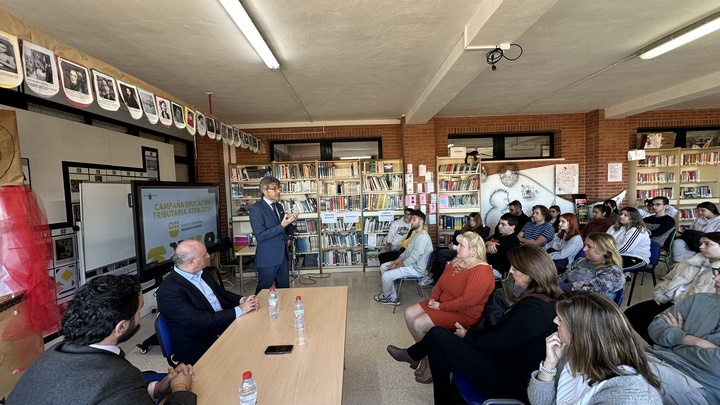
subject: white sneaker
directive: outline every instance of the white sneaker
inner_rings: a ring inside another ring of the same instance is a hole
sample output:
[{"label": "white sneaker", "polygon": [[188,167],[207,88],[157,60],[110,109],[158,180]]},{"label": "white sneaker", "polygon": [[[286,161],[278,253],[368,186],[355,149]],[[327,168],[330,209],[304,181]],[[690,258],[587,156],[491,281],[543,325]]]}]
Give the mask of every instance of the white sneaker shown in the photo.
[{"label": "white sneaker", "polygon": [[419,282],[420,285],[423,286],[427,286],[433,283],[434,282],[433,278],[429,276],[424,276]]}]

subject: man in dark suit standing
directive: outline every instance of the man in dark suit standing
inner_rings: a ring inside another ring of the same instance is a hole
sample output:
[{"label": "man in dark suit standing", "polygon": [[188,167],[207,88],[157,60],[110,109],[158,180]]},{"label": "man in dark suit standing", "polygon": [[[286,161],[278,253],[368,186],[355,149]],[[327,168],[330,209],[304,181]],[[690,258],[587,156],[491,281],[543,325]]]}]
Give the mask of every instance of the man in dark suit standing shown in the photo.
[{"label": "man in dark suit standing", "polygon": [[192,367],[181,364],[174,369],[168,368],[168,376],[161,381],[147,385],[141,372],[126,360],[118,344],[128,340],[139,329],[140,309],[143,304],[143,298],[137,278],[126,275],[117,276],[107,275],[94,278],[80,288],[61,319],[65,340],[44,352],[30,367],[20,379],[7,399],[7,405],[54,404],[137,404],[152,405],[159,395],[169,395],[166,404],[195,405],[197,400],[196,395],[189,391],[192,381]]},{"label": "man in dark suit standing", "polygon": [[249,212],[250,223],[257,243],[255,262],[258,272],[258,282],[255,294],[263,289],[267,289],[274,283],[277,288],[289,288],[288,250],[287,249],[288,235],[293,233],[296,228],[294,224],[298,217],[297,213],[287,214],[279,202],[280,198],[279,179],[269,176],[263,178],[260,182],[259,189],[264,197],[253,205]]},{"label": "man in dark suit standing", "polygon": [[178,245],[172,258],[175,264],[174,268],[161,284],[157,291],[158,309],[165,319],[170,333],[170,338],[175,353],[174,360],[190,364],[194,364],[209,349],[219,336],[235,319],[258,308],[258,302],[254,295],[246,298],[226,290],[216,283],[209,272],[204,272],[209,255],[203,243],[195,240],[185,240]]}]

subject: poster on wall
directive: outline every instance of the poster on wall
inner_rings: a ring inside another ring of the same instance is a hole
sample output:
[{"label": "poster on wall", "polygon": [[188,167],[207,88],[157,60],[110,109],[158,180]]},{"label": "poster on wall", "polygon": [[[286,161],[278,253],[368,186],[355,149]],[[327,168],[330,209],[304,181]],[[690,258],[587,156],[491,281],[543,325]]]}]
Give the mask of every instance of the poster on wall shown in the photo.
[{"label": "poster on wall", "polygon": [[170,113],[170,102],[166,99],[159,96],[156,96],[157,103],[159,115],[159,120],[162,125],[169,128],[172,124],[172,119]]},{"label": "poster on wall", "polygon": [[23,70],[19,68],[20,56],[19,46],[17,37],[2,31],[0,31],[0,87],[9,88],[13,88],[19,86],[23,80]]},{"label": "poster on wall", "polygon": [[73,62],[58,56],[57,59],[59,71],[59,76],[61,80],[63,91],[66,97],[71,104],[80,107],[87,107],[91,105],[94,100],[92,92],[88,82],[89,78],[89,71],[86,67]]},{"label": "poster on wall", "polygon": [[216,122],[213,118],[209,117],[208,116],[206,120],[207,130],[207,135],[209,138],[214,140],[216,137]]},{"label": "poster on wall", "polygon": [[185,129],[185,124],[183,111],[183,107],[179,104],[171,100],[173,122],[178,129]]},{"label": "poster on wall", "polygon": [[0,110],[0,186],[11,185],[22,185],[24,181],[20,158],[20,145],[16,117],[15,111],[6,110]]},{"label": "poster on wall", "polygon": [[25,79],[27,87],[34,93],[41,97],[51,97],[57,94],[60,88],[57,71],[54,64],[55,56],[53,52],[45,48],[26,41],[23,41],[23,62],[25,69]]},{"label": "poster on wall", "polygon": [[143,112],[141,108],[137,93],[137,88],[134,86],[118,80],[119,93],[128,110],[130,114],[133,119],[138,120],[143,117]]},{"label": "poster on wall", "polygon": [[194,136],[196,132],[195,123],[195,114],[194,110],[191,109],[187,107],[186,106],[185,110],[186,130],[187,128],[189,134],[193,136]]},{"label": "poster on wall", "polygon": [[196,126],[197,134],[200,136],[205,136],[206,132],[206,128],[205,117],[203,113],[199,111],[196,111]]},{"label": "poster on wall", "polygon": [[250,147],[250,138],[251,138],[250,134],[246,133],[243,132],[242,136],[243,138],[243,142],[241,143],[241,147],[244,149],[246,149]]},{"label": "poster on wall", "polygon": [[137,90],[142,106],[143,110],[145,113],[146,117],[151,124],[156,124],[159,119],[156,104],[155,98],[154,94],[143,89],[137,88]]},{"label": "poster on wall", "polygon": [[240,133],[239,129],[235,128],[231,128],[233,129],[233,136],[234,146],[236,147],[240,147],[241,143],[240,138]]},{"label": "poster on wall", "polygon": [[556,182],[555,193],[560,195],[565,194],[577,194],[579,185],[579,164],[562,164],[560,165],[555,165],[555,172]]},{"label": "poster on wall", "polygon": [[93,84],[97,98],[97,104],[102,108],[109,111],[117,111],[120,107],[120,102],[118,96],[117,85],[115,79],[112,77],[103,73],[93,69],[92,71],[93,77]]},{"label": "poster on wall", "polygon": [[220,135],[218,138],[218,139],[222,139],[225,144],[229,143],[228,142],[227,137],[227,125],[224,123],[220,123]]}]

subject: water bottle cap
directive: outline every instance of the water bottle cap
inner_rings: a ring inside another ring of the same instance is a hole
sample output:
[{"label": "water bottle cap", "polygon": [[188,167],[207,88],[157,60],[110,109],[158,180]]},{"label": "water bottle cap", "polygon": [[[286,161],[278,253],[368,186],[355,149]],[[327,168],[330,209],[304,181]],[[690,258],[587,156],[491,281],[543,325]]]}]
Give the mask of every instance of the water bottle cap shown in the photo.
[{"label": "water bottle cap", "polygon": [[252,374],[251,371],[245,371],[242,376],[243,380],[249,379],[252,378]]},{"label": "water bottle cap", "polygon": [[296,301],[299,300],[301,300],[301,296],[296,296]]},{"label": "water bottle cap", "polygon": [[274,285],[270,287],[270,290],[273,291],[275,290],[275,286]]}]

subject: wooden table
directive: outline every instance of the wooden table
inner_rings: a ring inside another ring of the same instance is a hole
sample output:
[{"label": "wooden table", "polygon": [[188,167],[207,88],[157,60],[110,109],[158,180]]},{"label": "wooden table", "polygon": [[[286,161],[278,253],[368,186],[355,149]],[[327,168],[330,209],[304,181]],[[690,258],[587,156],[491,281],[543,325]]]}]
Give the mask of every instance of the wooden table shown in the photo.
[{"label": "wooden table", "polygon": [[[342,393],[347,306],[347,286],[315,287],[280,289],[280,309],[278,318],[270,318],[268,314],[267,290],[262,290],[258,296],[260,309],[236,319],[194,367],[195,377],[192,389],[198,396],[198,404],[212,405],[239,404],[238,391],[244,371],[251,370],[258,386],[258,404],[314,404],[341,404]],[[308,345],[294,346],[291,354],[284,355],[264,355],[267,345],[279,345],[294,344],[293,304],[296,295],[301,295],[305,308],[305,322]]]}]

